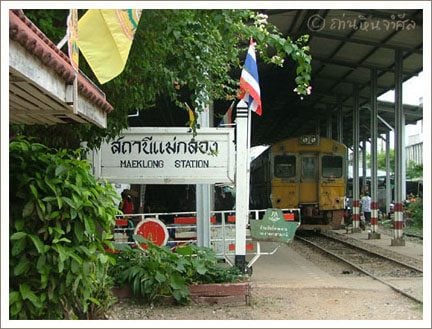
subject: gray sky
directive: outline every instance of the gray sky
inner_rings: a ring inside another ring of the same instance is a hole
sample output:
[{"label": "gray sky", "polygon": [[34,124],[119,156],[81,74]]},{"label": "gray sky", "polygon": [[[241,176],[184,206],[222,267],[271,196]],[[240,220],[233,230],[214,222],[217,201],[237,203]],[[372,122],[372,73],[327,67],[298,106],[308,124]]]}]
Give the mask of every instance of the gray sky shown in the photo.
[{"label": "gray sky", "polygon": [[[426,87],[423,71],[419,75],[412,78],[403,83],[403,89],[402,96],[404,104],[419,105],[420,101],[420,98],[424,96],[425,91]],[[388,101],[394,102],[394,89],[380,96],[378,99]]]},{"label": "gray sky", "polygon": [[[424,77],[423,71],[419,75],[412,78],[403,83],[402,100],[404,104],[418,105],[421,103],[420,99],[424,97],[426,90],[430,90],[430,86]],[[423,133],[421,125],[407,125],[405,130],[406,142],[409,136],[414,135],[419,133]],[[394,90],[391,90],[377,99],[387,101],[394,102]]]}]

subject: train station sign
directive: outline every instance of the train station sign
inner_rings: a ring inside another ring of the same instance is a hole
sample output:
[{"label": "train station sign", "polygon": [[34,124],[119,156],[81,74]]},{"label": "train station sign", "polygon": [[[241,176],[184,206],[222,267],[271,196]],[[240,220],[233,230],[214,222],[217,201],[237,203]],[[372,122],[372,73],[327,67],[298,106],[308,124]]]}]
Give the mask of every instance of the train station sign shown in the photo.
[{"label": "train station sign", "polygon": [[93,152],[93,167],[95,176],[112,182],[136,184],[201,184],[234,183],[235,158],[234,128],[201,128],[197,130],[197,134],[194,138],[189,128],[155,127],[140,127],[127,129],[117,138],[100,146],[100,150]]},{"label": "train station sign", "polygon": [[274,208],[266,209],[263,219],[259,220],[250,220],[251,231],[251,235],[253,240],[262,241],[283,242],[288,243],[294,238],[296,230],[300,226],[300,222],[293,221],[290,216],[285,216],[280,209]]}]

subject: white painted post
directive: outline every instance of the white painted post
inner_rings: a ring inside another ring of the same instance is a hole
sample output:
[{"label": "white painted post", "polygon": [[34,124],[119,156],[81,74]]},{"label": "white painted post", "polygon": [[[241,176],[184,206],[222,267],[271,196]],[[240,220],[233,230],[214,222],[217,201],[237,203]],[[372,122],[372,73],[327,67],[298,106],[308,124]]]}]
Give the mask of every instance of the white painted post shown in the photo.
[{"label": "white painted post", "polygon": [[201,247],[210,247],[210,217],[211,211],[210,207],[211,207],[210,201],[211,187],[213,185],[207,184],[196,184],[196,202],[197,224],[197,245]]},{"label": "white painted post", "polygon": [[[212,189],[212,185],[208,184],[196,184],[196,201],[197,223],[197,245],[201,247],[210,247],[210,216],[212,208],[212,197],[211,193]],[[198,120],[201,127],[210,127],[210,117],[213,111],[211,105],[206,109],[200,113]]]},{"label": "white painted post", "polygon": [[236,186],[236,222],[235,226],[236,230],[235,251],[235,265],[240,268],[243,272],[246,270],[246,226],[248,222],[249,195],[248,166],[249,159],[248,140],[248,120],[249,112],[247,104],[242,99],[237,105],[236,128],[236,176],[235,180]]}]

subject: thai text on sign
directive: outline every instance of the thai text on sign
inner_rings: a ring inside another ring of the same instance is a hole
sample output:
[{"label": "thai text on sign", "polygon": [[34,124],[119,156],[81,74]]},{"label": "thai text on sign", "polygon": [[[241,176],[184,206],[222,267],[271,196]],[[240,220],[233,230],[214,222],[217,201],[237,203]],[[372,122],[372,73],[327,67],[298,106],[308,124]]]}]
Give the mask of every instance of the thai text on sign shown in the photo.
[{"label": "thai text on sign", "polygon": [[100,151],[93,153],[93,160],[96,176],[104,178],[112,182],[124,182],[140,184],[181,184],[230,183],[234,182],[234,167],[235,163],[234,142],[234,133],[232,128],[202,128],[197,130],[198,134],[194,137],[188,128],[154,128],[130,128],[124,132],[117,138],[101,146]]},{"label": "thai text on sign", "polygon": [[251,235],[254,240],[268,241],[279,242],[290,242],[294,237],[296,230],[300,226],[300,222],[294,221],[291,218],[291,216],[285,216],[280,209],[270,208],[266,210],[263,219],[259,220],[250,220],[251,230]]}]

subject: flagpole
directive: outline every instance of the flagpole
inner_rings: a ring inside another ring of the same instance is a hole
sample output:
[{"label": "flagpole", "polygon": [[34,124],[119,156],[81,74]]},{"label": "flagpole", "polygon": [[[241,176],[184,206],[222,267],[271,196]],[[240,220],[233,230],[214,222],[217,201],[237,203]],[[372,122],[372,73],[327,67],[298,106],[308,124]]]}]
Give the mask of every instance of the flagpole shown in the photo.
[{"label": "flagpole", "polygon": [[247,139],[248,133],[248,117],[250,114],[247,104],[242,100],[237,104],[236,127],[236,183],[236,193],[235,210],[236,214],[235,231],[235,265],[239,268],[242,273],[245,273],[247,267],[246,262],[246,230],[249,220],[248,221],[249,214],[248,205],[249,201],[248,176],[248,143]]},{"label": "flagpole", "polygon": [[248,213],[248,217],[249,215],[249,207],[250,201],[249,203],[250,197],[250,173],[251,161],[250,157],[251,137],[251,128],[252,116],[252,112],[249,108],[248,116],[247,129],[247,151],[246,149],[247,157],[247,184],[246,189],[247,187],[248,203],[248,207],[247,205]]},{"label": "flagpole", "polygon": [[67,20],[67,32],[65,38],[61,41],[57,47],[61,48],[65,39],[68,44],[68,54],[72,68],[74,69],[74,77],[72,91],[73,113],[78,115],[78,82],[79,64],[78,60],[79,56],[79,50],[77,46],[78,34],[78,9],[69,9],[69,14]]},{"label": "flagpole", "polygon": [[238,95],[241,100],[237,105],[236,130],[237,155],[236,158],[236,234],[235,257],[235,265],[243,271],[247,270],[245,245],[246,239],[246,229],[249,224],[250,177],[250,156],[252,111],[256,112],[260,116],[262,113],[260,91],[258,73],[254,43],[251,38],[240,80],[240,94]]}]

